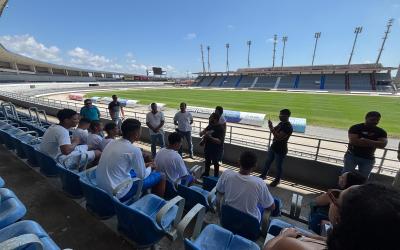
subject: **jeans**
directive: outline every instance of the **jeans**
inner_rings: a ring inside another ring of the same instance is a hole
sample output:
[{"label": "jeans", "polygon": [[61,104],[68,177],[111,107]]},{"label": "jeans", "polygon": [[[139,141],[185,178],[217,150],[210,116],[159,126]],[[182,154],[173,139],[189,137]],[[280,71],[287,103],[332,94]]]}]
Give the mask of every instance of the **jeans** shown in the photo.
[{"label": "jeans", "polygon": [[283,161],[286,156],[286,154],[279,154],[275,152],[271,149],[269,149],[269,150],[267,153],[267,159],[264,168],[262,172],[262,176],[266,177],[268,173],[273,161],[275,160],[276,165],[277,169],[277,174],[275,179],[280,180],[282,176],[283,168]]},{"label": "jeans", "polygon": [[119,118],[112,118],[112,120],[117,126],[120,131],[121,131],[122,119],[118,117]]},{"label": "jeans", "polygon": [[156,154],[156,150],[157,140],[159,143],[161,148],[164,148],[165,146],[164,135],[163,133],[159,133],[159,134],[150,135],[151,143],[151,151],[153,160]]},{"label": "jeans", "polygon": [[[189,151],[190,156],[193,156],[193,146],[192,142],[191,131],[187,131],[187,132],[177,130],[178,134],[180,134],[182,138],[185,138],[188,145]],[[183,148],[183,145],[182,144],[178,152],[182,157]]]},{"label": "jeans", "polygon": [[373,168],[375,163],[375,159],[369,159],[363,158],[356,156],[349,152],[346,152],[345,156],[344,157],[344,166],[342,172],[343,173],[354,171],[357,165],[359,171],[364,177],[368,178]]}]

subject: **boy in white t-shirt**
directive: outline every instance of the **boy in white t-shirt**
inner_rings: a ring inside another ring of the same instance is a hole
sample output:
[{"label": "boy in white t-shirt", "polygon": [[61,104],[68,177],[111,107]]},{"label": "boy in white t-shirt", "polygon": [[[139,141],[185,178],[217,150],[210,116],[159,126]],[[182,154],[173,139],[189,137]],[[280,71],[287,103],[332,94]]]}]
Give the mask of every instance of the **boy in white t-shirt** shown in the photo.
[{"label": "boy in white t-shirt", "polygon": [[99,121],[91,121],[89,129],[89,133],[87,141],[88,146],[93,149],[100,150],[101,150],[101,143],[103,139],[101,133],[103,129],[102,123]]},{"label": "boy in white t-shirt", "polygon": [[194,179],[189,173],[183,160],[181,156],[177,151],[181,146],[182,142],[182,138],[179,133],[173,131],[168,137],[168,141],[169,145],[165,148],[160,149],[156,156],[154,160],[157,170],[165,174],[169,181],[173,183],[180,179],[185,181],[185,183],[190,184]]},{"label": "boy in white t-shirt", "polygon": [[[111,195],[113,194],[115,188],[130,178],[137,177],[143,180],[143,190],[150,188],[152,188],[152,192],[161,197],[164,195],[165,187],[165,178],[160,172],[156,171],[151,172],[151,168],[146,169],[141,149],[132,144],[136,141],[139,140],[141,132],[141,122],[135,119],[126,119],[121,126],[122,135],[121,139],[114,140],[108,144],[102,153],[96,172],[96,179],[98,186]],[[117,192],[116,196],[121,202],[125,202],[135,195],[137,188],[136,186],[131,184]],[[131,170],[134,170],[134,175],[131,174]]]},{"label": "boy in white t-shirt", "polygon": [[86,118],[81,118],[78,125],[76,129],[73,130],[72,134],[72,138],[79,137],[80,141],[80,145],[84,145],[87,144],[88,133],[88,129],[90,125],[90,120]]},{"label": "boy in white t-shirt", "polygon": [[240,157],[240,171],[236,172],[231,170],[225,170],[219,179],[216,186],[217,192],[224,195],[224,203],[243,212],[253,216],[261,221],[263,211],[267,209],[272,211],[275,207],[274,200],[267,187],[266,183],[260,178],[255,176],[251,176],[252,168],[256,167],[257,162],[257,158],[255,154],[249,151],[244,151]]},{"label": "boy in white t-shirt", "polygon": [[51,157],[68,168],[75,168],[80,167],[79,162],[78,162],[81,158],[82,154],[87,155],[88,162],[91,162],[99,158],[101,152],[96,150],[89,151],[87,145],[79,145],[80,141],[79,137],[76,137],[71,140],[69,133],[69,129],[76,126],[79,120],[79,114],[76,113],[76,111],[69,109],[64,109],[57,112],[57,117],[59,120],[59,124],[54,124],[48,128],[44,134],[39,147],[39,150],[44,153]]},{"label": "boy in white t-shirt", "polygon": [[[193,150],[192,137],[191,135],[193,119],[192,114],[186,110],[187,106],[183,101],[180,105],[180,111],[175,114],[174,119],[174,123],[177,127],[176,132],[178,132],[181,136],[181,137],[186,139],[188,146],[190,157],[191,158],[193,158]],[[182,144],[178,151],[178,152],[181,156],[183,151]]]}]

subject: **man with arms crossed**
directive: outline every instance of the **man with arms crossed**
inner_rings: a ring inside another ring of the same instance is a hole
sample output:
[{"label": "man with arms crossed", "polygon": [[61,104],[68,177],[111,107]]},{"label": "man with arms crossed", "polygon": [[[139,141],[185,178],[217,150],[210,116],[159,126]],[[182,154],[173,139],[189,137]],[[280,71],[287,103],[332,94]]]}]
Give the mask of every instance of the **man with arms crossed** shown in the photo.
[{"label": "man with arms crossed", "polygon": [[120,130],[121,128],[122,118],[124,118],[125,117],[123,108],[121,104],[118,100],[118,99],[117,95],[112,95],[112,97],[113,101],[109,103],[108,107],[110,116],[113,122],[117,125]]},{"label": "man with arms crossed", "polygon": [[157,140],[159,143],[161,148],[165,148],[165,142],[164,137],[163,126],[165,121],[163,112],[157,110],[157,104],[152,102],[151,107],[151,112],[149,112],[146,116],[146,125],[148,126],[150,135],[151,143],[151,149],[152,157],[154,158],[156,154],[156,148]]},{"label": "man with arms crossed", "polygon": [[[180,135],[181,137],[186,139],[188,146],[189,150],[190,158],[193,158],[193,147],[191,133],[191,129],[192,131],[191,125],[193,122],[193,118],[190,112],[186,111],[187,104],[182,102],[180,105],[180,112],[177,112],[174,117],[174,123],[177,127],[178,125],[177,131]],[[178,153],[182,156],[183,147],[181,146],[179,149]]]},{"label": "man with arms crossed", "polygon": [[[141,150],[133,144],[135,141],[139,140],[141,132],[141,122],[135,119],[126,119],[122,124],[121,128],[122,132],[122,138],[110,142],[105,148],[100,159],[96,172],[96,179],[98,186],[111,195],[113,194],[115,188],[128,179],[134,177],[130,175],[133,168],[137,178],[143,179],[143,190],[151,188],[154,193],[162,197],[165,190],[165,179],[159,172],[146,170],[145,164]],[[122,188],[117,192],[116,196],[121,202],[125,202],[135,195],[137,188],[136,186],[132,184]]]},{"label": "man with arms crossed", "polygon": [[255,217],[261,222],[263,212],[266,209],[273,211],[275,207],[274,200],[263,180],[255,176],[251,176],[252,169],[256,167],[257,163],[257,156],[253,153],[249,151],[244,151],[240,157],[240,171],[236,172],[228,169],[223,172],[218,181],[216,187],[217,192],[224,195],[224,203],[232,207]]},{"label": "man with arms crossed", "polygon": [[366,114],[364,123],[357,124],[350,127],[348,134],[349,140],[348,149],[344,157],[344,167],[342,173],[353,171],[358,166],[359,171],[364,177],[368,178],[373,167],[375,163],[375,159],[374,155],[376,148],[384,148],[387,144],[387,135],[386,131],[381,128],[376,126],[380,123],[379,122],[381,117],[380,113],[375,111],[371,111]]}]

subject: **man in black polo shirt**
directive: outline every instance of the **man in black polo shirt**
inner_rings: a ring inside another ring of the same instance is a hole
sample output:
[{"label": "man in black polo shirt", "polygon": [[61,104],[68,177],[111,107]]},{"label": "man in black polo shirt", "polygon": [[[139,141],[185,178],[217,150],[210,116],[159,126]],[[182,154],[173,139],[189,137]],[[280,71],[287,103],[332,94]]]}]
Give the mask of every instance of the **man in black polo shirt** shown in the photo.
[{"label": "man in black polo shirt", "polygon": [[280,110],[279,118],[281,122],[274,128],[272,122],[268,119],[268,125],[271,132],[274,136],[273,142],[268,152],[267,159],[266,163],[260,178],[265,179],[267,175],[273,161],[276,160],[277,173],[276,177],[273,182],[271,182],[270,186],[274,187],[278,185],[282,176],[283,166],[283,161],[288,152],[287,143],[293,131],[293,127],[289,121],[289,118],[291,114],[290,110],[286,109]]},{"label": "man in black polo shirt", "polygon": [[375,163],[375,159],[374,155],[376,148],[384,148],[387,144],[387,135],[386,131],[381,128],[377,127],[381,117],[380,113],[375,111],[371,111],[366,114],[365,119],[365,123],[362,123],[354,125],[349,129],[348,134],[349,140],[348,149],[344,157],[344,167],[342,173],[353,171],[358,165],[358,169],[362,175],[368,178],[373,167]]},{"label": "man in black polo shirt", "polygon": [[123,107],[119,101],[118,102],[118,98],[116,95],[112,95],[112,97],[113,101],[109,103],[108,107],[110,116],[113,122],[117,125],[119,129],[121,129],[122,119],[120,118],[124,117],[124,112]]}]

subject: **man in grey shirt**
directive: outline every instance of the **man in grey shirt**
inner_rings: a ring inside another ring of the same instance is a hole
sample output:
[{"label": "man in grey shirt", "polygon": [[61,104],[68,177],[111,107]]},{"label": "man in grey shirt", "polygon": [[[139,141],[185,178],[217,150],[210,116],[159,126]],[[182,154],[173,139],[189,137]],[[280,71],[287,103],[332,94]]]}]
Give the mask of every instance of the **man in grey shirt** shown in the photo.
[{"label": "man in grey shirt", "polygon": [[[112,95],[112,97],[113,101],[109,103],[108,107],[110,116],[113,122],[117,125],[120,130],[121,128],[122,118],[124,118],[124,112],[123,107],[119,101],[117,95]],[[121,115],[122,113],[122,117]]]}]

